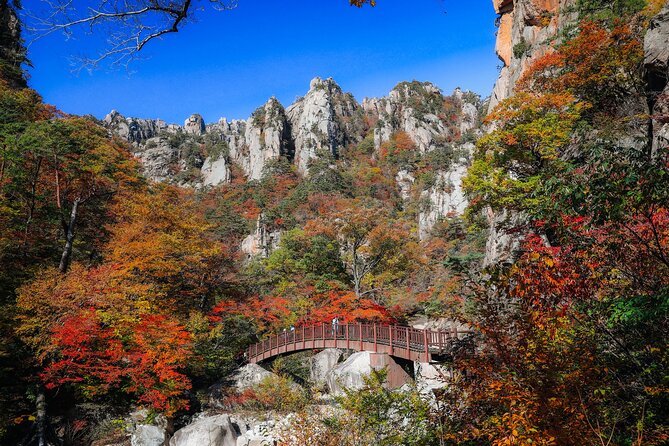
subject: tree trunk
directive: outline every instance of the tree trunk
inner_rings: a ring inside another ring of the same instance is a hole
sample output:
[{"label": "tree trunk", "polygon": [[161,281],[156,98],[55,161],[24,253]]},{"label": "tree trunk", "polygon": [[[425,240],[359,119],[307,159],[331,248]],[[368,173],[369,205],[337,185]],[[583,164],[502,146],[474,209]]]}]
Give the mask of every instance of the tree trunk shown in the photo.
[{"label": "tree trunk", "polygon": [[74,229],[76,223],[78,206],[80,202],[80,198],[76,198],[73,203],[71,212],[69,222],[62,221],[63,223],[65,234],[65,245],[62,254],[59,267],[59,271],[63,274],[67,272],[71,259],[73,244],[75,233]]},{"label": "tree trunk", "polygon": [[36,416],[37,438],[37,446],[47,446],[46,433],[46,400],[44,390],[40,385],[36,400]]}]

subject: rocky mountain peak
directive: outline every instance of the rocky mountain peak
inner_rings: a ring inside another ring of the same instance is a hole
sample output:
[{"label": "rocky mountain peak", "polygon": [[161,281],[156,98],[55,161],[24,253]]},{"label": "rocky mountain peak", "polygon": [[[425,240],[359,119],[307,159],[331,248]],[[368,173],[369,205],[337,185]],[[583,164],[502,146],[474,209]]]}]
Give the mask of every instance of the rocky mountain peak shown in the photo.
[{"label": "rocky mountain peak", "polygon": [[197,135],[201,135],[205,133],[206,129],[203,117],[199,114],[193,114],[185,120],[184,127],[185,132],[190,134]]},{"label": "rocky mountain peak", "polygon": [[286,112],[291,129],[291,134],[295,147],[295,161],[300,172],[305,173],[308,169],[309,161],[323,154],[327,154],[336,158],[340,148],[352,142],[356,142],[362,139],[363,134],[362,110],[352,94],[343,92],[333,79],[329,78],[325,80],[317,77],[311,81],[309,90],[305,96],[301,98],[288,108]]},{"label": "rocky mountain peak", "polygon": [[329,77],[330,78],[323,79],[319,77],[315,77],[310,81],[310,85],[309,92],[317,90],[326,90],[332,93],[343,93],[343,91],[333,78]]}]

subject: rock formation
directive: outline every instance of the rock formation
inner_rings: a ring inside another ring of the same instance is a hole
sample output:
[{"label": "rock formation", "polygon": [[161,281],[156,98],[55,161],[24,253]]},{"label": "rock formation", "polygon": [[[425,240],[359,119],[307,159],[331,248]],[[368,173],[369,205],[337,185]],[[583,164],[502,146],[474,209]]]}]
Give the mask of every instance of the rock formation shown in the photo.
[{"label": "rock formation", "polygon": [[447,144],[449,137],[453,137],[454,130],[451,126],[459,127],[458,123],[454,122],[442,114],[444,98],[440,89],[428,82],[401,82],[391,91],[388,97],[382,98],[364,99],[363,104],[364,111],[377,119],[374,135],[375,147],[379,147],[381,143],[388,141],[395,132],[402,131],[408,134],[422,153],[424,153]]},{"label": "rock formation", "polygon": [[499,102],[512,95],[516,83],[533,61],[542,56],[551,49],[551,39],[568,23],[574,19],[573,15],[565,13],[566,7],[574,2],[574,0],[493,0],[493,5],[498,15],[498,31],[495,51],[503,64],[501,71],[492,93],[489,110],[493,109]]},{"label": "rock formation", "polygon": [[[457,89],[449,96],[444,96],[439,88],[428,82],[401,82],[385,98],[365,99],[360,106],[350,93],[346,93],[331,79],[314,78],[311,82],[309,91],[286,110],[276,98],[271,98],[246,120],[222,120],[206,126],[201,115],[195,114],[186,119],[184,126],[170,125],[161,120],[127,118],[113,110],[102,122],[116,135],[132,143],[134,153],[142,163],[145,175],[155,181],[167,181],[186,186],[209,187],[231,182],[231,165],[239,167],[249,180],[260,180],[269,162],[281,158],[292,161],[302,175],[307,175],[310,161],[321,156],[337,158],[343,148],[359,143],[367,132],[373,132],[376,150],[398,132],[404,132],[423,155],[439,149],[454,154],[452,162],[434,173],[436,180],[426,191],[415,191],[415,174],[407,168],[399,171],[395,180],[402,199],[420,199],[423,204],[418,221],[420,238],[427,238],[436,222],[443,218],[460,215],[466,204],[460,183],[468,164],[472,149],[471,141],[480,133],[480,112],[484,105],[477,95]],[[254,232],[243,241],[242,251],[249,256],[267,256],[279,243],[280,233],[268,230],[260,216]],[[372,130],[368,128],[370,122],[375,124]]]},{"label": "rock formation", "polygon": [[204,417],[190,424],[176,432],[169,442],[169,446],[237,446],[237,439],[239,435],[238,428],[231,420],[228,415],[215,415],[217,416]]},{"label": "rock formation", "polygon": [[268,161],[284,156],[291,160],[293,156],[293,144],[291,137],[290,129],[284,108],[276,98],[271,98],[267,103],[256,110],[247,123],[245,135],[246,146],[248,151],[248,157],[242,160],[241,164],[249,179],[256,180],[261,178],[265,167]]},{"label": "rock formation", "polygon": [[167,439],[167,434],[165,430],[159,426],[149,425],[138,425],[131,437],[131,446],[165,446]]},{"label": "rock formation", "polygon": [[204,134],[206,129],[203,117],[198,114],[194,114],[185,120],[184,127],[184,131],[189,134],[196,135],[200,135]]},{"label": "rock formation", "polygon": [[9,0],[0,0],[0,70],[2,71],[3,79],[7,80],[11,88],[25,88],[27,85],[25,77],[21,69],[21,65],[26,61],[26,51],[21,38],[21,25],[16,13]]},{"label": "rock formation", "polygon": [[363,377],[367,376],[374,370],[386,368],[388,372],[388,376],[385,385],[389,388],[393,389],[398,388],[411,381],[411,378],[403,368],[399,365],[389,356],[385,354],[363,351],[354,353],[343,362],[334,367],[326,376],[326,381],[331,394],[338,395],[342,394],[344,388],[351,389],[361,389],[364,385]]},{"label": "rock formation", "polygon": [[341,349],[329,348],[322,351],[310,357],[310,380],[317,385],[326,384],[327,376],[336,366],[342,358],[344,353]]},{"label": "rock formation", "polygon": [[299,99],[287,109],[287,114],[290,125],[295,148],[295,162],[300,172],[306,173],[310,159],[318,157],[320,153],[325,153],[337,158],[339,150],[348,144],[357,142],[362,139],[362,111],[359,105],[350,93],[344,93],[340,87],[330,78],[324,80],[316,78],[311,81],[309,90],[305,96]]},{"label": "rock formation", "polygon": [[468,204],[461,184],[463,179],[467,172],[470,157],[473,150],[473,144],[468,144],[463,146],[464,150],[463,155],[455,161],[450,169],[446,171],[439,171],[435,173],[435,183],[427,190],[423,191],[421,195],[423,206],[419,215],[418,227],[419,231],[419,237],[422,241],[427,238],[431,230],[441,218],[459,216],[463,214]]},{"label": "rock formation", "polygon": [[[551,51],[552,41],[559,31],[576,19],[576,13],[568,11],[574,0],[493,0],[493,5],[497,13],[499,26],[495,50],[503,65],[493,90],[488,107],[489,113],[499,103],[513,94],[517,82],[534,61]],[[520,215],[488,210],[486,216],[489,228],[484,264],[488,265],[510,260],[518,245],[519,241],[507,232],[506,228],[523,219]]]},{"label": "rock formation", "polygon": [[238,390],[243,390],[254,386],[260,383],[265,379],[273,376],[276,377],[274,373],[268,371],[258,365],[253,363],[249,363],[238,370],[233,379],[234,383],[234,387]]},{"label": "rock formation", "polygon": [[281,239],[281,231],[270,231],[263,219],[262,213],[257,219],[255,232],[247,236],[242,242],[241,249],[249,258],[258,256],[263,257],[268,257],[271,252],[278,247]]},{"label": "rock formation", "polygon": [[656,17],[651,20],[650,27],[645,37],[644,44],[646,77],[649,87],[649,105],[652,115],[652,146],[654,153],[660,148],[669,147],[669,3],[667,3]]}]

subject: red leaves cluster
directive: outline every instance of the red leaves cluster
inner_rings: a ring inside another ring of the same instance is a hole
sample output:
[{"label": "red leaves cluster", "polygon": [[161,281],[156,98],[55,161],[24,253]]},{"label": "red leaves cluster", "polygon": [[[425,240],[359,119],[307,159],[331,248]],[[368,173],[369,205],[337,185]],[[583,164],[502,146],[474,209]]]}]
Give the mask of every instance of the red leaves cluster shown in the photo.
[{"label": "red leaves cluster", "polygon": [[635,79],[639,77],[637,71],[643,56],[643,45],[636,20],[626,21],[619,20],[610,30],[603,23],[592,21],[584,21],[579,24],[579,34],[555,50],[538,59],[525,73],[519,83],[519,89],[526,91],[559,93],[568,92],[594,104],[598,103],[605,107],[634,87]]},{"label": "red leaves cluster", "polygon": [[295,301],[282,296],[275,296],[255,297],[243,302],[224,301],[218,304],[212,311],[212,321],[221,321],[225,316],[239,315],[254,321],[260,331],[278,332],[291,325],[300,326],[306,326],[323,323],[330,323],[336,316],[342,323],[361,322],[394,323],[394,319],[388,309],[367,298],[359,298],[351,291],[331,291],[324,293],[316,293],[310,296],[308,301]]},{"label": "red leaves cluster", "polygon": [[184,359],[191,355],[191,336],[180,324],[162,315],[146,315],[137,321],[124,327],[112,327],[104,323],[94,309],[88,309],[68,318],[54,330],[50,350],[56,359],[48,365],[41,376],[49,389],[65,384],[75,384],[88,396],[104,394],[114,388],[122,388],[124,392],[138,396],[139,403],[145,403],[171,417],[177,410],[188,408],[188,403],[183,397],[185,391],[190,390],[190,381],[182,371]]}]

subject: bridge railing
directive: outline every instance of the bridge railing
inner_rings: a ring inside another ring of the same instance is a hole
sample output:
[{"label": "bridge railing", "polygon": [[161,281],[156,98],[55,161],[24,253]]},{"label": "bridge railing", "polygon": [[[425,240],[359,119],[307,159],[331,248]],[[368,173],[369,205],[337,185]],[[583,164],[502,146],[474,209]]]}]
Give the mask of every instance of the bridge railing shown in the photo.
[{"label": "bridge railing", "polygon": [[[305,343],[315,341],[346,341],[347,347],[350,343],[363,342],[388,346],[394,349],[423,353],[427,356],[442,353],[447,349],[453,339],[457,339],[459,335],[469,332],[455,329],[439,331],[411,328],[413,327],[370,324],[322,324],[320,325],[299,327],[270,337],[249,347],[246,354],[249,360],[290,345],[307,348]],[[350,347],[356,349],[355,344]]]}]

